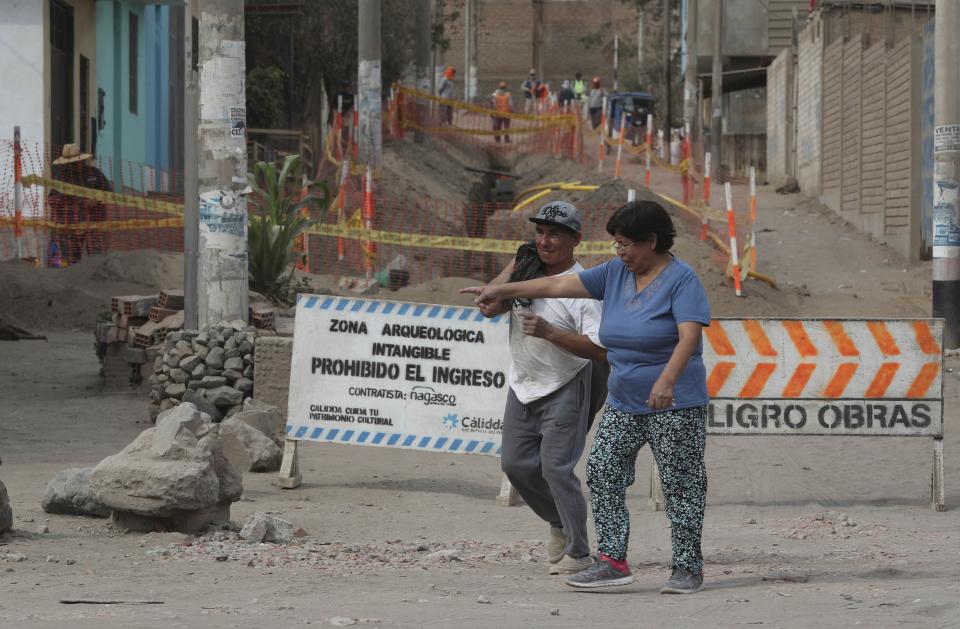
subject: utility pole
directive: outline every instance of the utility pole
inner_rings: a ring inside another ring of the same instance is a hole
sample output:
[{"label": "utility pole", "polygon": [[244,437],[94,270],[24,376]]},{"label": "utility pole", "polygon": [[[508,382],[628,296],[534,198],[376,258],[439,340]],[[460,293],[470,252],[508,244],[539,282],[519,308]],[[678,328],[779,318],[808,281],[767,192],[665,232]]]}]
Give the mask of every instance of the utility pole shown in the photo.
[{"label": "utility pole", "polygon": [[246,144],[244,6],[243,0],[199,0],[199,111],[198,196],[199,201],[198,258],[198,325],[204,328],[224,320],[248,319],[247,207],[244,193],[247,173]]},{"label": "utility pole", "polygon": [[544,77],[543,72],[543,7],[544,0],[533,0],[533,61],[532,66],[536,71],[537,77],[542,81]]},{"label": "utility pole", "polygon": [[722,107],[722,54],[724,19],[724,0],[714,0],[714,37],[711,92],[711,107],[712,111],[711,130],[711,149],[713,170],[712,174],[716,180],[722,161],[722,145],[721,141],[723,112]]},{"label": "utility pole", "polygon": [[619,34],[614,34],[614,44],[613,53],[614,57],[613,62],[613,91],[619,91]]},{"label": "utility pole", "polygon": [[646,87],[644,80],[644,40],[645,18],[645,10],[643,6],[638,4],[637,10],[638,18],[637,46],[638,52],[637,82],[640,89],[645,89]]},{"label": "utility pole", "polygon": [[375,169],[380,167],[382,150],[381,105],[381,0],[358,0],[358,51],[359,55],[358,74],[358,107],[359,125],[358,136],[360,160]]},{"label": "utility pole", "polygon": [[198,78],[195,68],[199,60],[194,57],[194,49],[199,43],[194,36],[194,19],[190,5],[180,8],[183,14],[184,54],[184,125],[183,129],[184,208],[184,329],[193,330],[199,329],[198,291],[199,247],[198,130],[199,101]]},{"label": "utility pole", "polygon": [[464,102],[470,102],[470,73],[471,67],[470,62],[472,57],[471,52],[473,27],[472,22],[472,0],[464,0],[464,70],[463,74],[464,84]]},{"label": "utility pole", "polygon": [[434,30],[438,31],[442,28],[445,35],[445,5],[444,0],[433,0],[433,18],[431,36],[431,48],[432,54],[431,58],[430,79],[430,93],[435,95],[437,88],[437,68],[442,62],[442,51],[438,48],[437,44],[433,39],[433,34]]},{"label": "utility pole", "polygon": [[670,130],[672,126],[672,104],[671,75],[671,12],[671,0],[662,0],[662,25],[663,47],[663,79],[664,111],[664,124],[667,136],[665,140],[670,141]]},{"label": "utility pole", "polygon": [[477,6],[477,0],[467,0],[469,25],[468,32],[469,43],[468,54],[466,61],[466,66],[469,70],[466,83],[467,97],[465,100],[470,101],[474,100],[478,93],[478,39],[479,25]]},{"label": "utility pole", "polygon": [[960,224],[960,214],[958,210],[960,183],[960,96],[958,88],[960,84],[960,41],[954,36],[960,29],[960,7],[955,0],[937,0],[935,8],[935,104],[934,119],[934,202],[932,228],[933,257],[932,280],[932,316],[945,319],[944,338],[944,349],[960,349]]},{"label": "utility pole", "polygon": [[[425,92],[431,92],[430,66],[431,62],[431,29],[432,25],[431,0],[418,0],[416,7],[416,38],[415,53],[416,89]],[[418,121],[421,125],[426,118],[427,106],[422,99],[417,99]],[[422,131],[417,130],[414,134],[414,141],[421,144],[425,137]]]},{"label": "utility pole", "polygon": [[689,127],[691,135],[691,145],[699,139],[699,113],[697,109],[698,96],[697,98],[698,83],[697,79],[698,69],[698,6],[699,0],[686,0],[686,23],[685,27],[686,51],[686,63],[684,79],[684,116],[685,122]]}]

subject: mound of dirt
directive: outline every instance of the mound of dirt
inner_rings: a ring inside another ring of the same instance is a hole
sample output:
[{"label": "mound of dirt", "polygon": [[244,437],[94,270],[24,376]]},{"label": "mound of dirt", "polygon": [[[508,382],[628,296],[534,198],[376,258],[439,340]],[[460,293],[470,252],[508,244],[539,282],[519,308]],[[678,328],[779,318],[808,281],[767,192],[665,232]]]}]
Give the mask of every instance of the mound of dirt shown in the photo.
[{"label": "mound of dirt", "polygon": [[0,285],[2,289],[0,301],[0,318],[37,333],[47,330],[66,329],[94,329],[98,314],[110,311],[110,297],[118,295],[141,294],[153,294],[164,288],[181,288],[183,281],[183,262],[181,254],[143,251],[117,252],[85,257],[77,264],[64,269],[48,268],[36,268],[24,262],[10,261],[0,263]]}]

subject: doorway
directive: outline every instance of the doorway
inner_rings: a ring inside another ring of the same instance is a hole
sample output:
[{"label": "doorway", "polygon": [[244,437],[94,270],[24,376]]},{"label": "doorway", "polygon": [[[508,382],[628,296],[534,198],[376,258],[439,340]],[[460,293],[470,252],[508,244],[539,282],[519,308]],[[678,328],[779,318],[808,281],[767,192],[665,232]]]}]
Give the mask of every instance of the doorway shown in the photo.
[{"label": "doorway", "polygon": [[51,107],[51,149],[54,158],[59,156],[63,145],[75,141],[73,124],[74,114],[73,82],[74,72],[74,17],[73,8],[60,0],[50,0],[51,83],[50,87]]}]

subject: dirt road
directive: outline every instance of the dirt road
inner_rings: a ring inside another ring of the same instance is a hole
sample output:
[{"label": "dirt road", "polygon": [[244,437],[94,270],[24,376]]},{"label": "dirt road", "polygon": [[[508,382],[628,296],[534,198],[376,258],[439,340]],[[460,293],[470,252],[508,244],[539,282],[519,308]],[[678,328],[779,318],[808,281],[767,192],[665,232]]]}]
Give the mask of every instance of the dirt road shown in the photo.
[{"label": "dirt road", "polygon": [[[669,572],[669,530],[665,516],[646,507],[649,452],[641,453],[636,484],[629,493],[633,522],[630,558],[638,582],[612,592],[582,593],[548,575],[542,542],[547,530],[526,507],[495,507],[500,475],[495,458],[312,444],[302,447],[303,488],[284,492],[271,485],[272,475],[244,475],[244,498],[232,508],[238,522],[254,511],[270,511],[309,533],[289,548],[239,543],[225,533],[196,538],[175,534],[123,534],[97,519],[45,515],[38,506],[47,481],[65,467],[92,465],[127,444],[147,425],[146,401],[129,395],[101,393],[90,332],[35,326],[49,341],[0,342],[0,476],[10,492],[17,532],[0,540],[0,627],[291,627],[300,625],[419,627],[755,626],[770,627],[960,627],[960,489],[959,436],[957,359],[949,359],[946,379],[947,512],[935,513],[929,509],[930,442],[904,439],[710,437],[707,460],[710,485],[705,532],[706,590],[693,596],[672,597],[656,594]],[[889,251],[806,203],[761,191],[761,267],[783,286],[780,315],[925,316],[929,311],[929,266],[905,264]],[[60,599],[154,601],[160,604],[66,605]],[[749,297],[729,308],[724,314],[748,314],[752,305]],[[432,553],[446,549],[456,556],[445,560]]]}]

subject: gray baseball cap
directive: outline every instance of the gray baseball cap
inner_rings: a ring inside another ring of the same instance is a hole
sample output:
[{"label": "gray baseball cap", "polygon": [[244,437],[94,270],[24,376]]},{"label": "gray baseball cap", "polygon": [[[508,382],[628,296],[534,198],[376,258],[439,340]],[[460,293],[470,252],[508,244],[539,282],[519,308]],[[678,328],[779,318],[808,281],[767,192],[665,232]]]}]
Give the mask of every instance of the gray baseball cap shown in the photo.
[{"label": "gray baseball cap", "polygon": [[535,216],[528,219],[535,223],[549,225],[557,225],[578,233],[581,231],[581,218],[577,209],[573,204],[563,201],[554,201],[543,205]]}]

